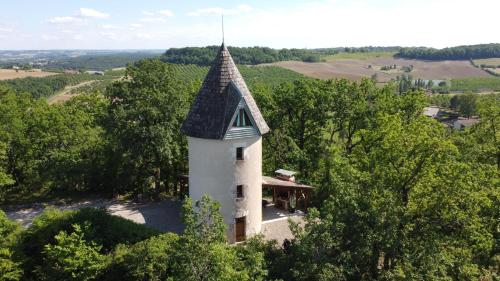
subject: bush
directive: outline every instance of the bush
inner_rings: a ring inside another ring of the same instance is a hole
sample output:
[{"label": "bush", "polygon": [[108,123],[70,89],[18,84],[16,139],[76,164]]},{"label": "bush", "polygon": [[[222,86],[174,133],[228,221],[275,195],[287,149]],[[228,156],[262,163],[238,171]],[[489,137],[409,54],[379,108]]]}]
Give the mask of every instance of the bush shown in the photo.
[{"label": "bush", "polygon": [[15,261],[13,256],[14,254],[12,249],[16,241],[21,228],[18,224],[9,220],[3,211],[0,210],[0,237],[3,237],[0,241],[0,281],[7,281],[20,280],[22,274],[22,270],[19,262]]},{"label": "bush", "polygon": [[112,255],[112,262],[106,273],[105,280],[149,280],[153,281],[158,280],[164,280],[171,275],[172,255],[175,248],[175,244],[178,240],[179,236],[173,233],[167,233],[158,236],[152,237],[146,240],[130,246],[126,245],[118,245]]},{"label": "bush", "polygon": [[42,254],[45,249],[45,245],[51,244],[55,245],[57,242],[56,236],[62,231],[68,233],[73,232],[74,224],[82,225],[86,222],[91,224],[93,228],[86,228],[82,229],[85,239],[89,242],[93,242],[103,247],[99,250],[102,254],[106,254],[113,250],[118,244],[133,244],[158,234],[160,232],[147,227],[119,217],[108,214],[104,209],[98,209],[88,208],[72,211],[63,211],[51,208],[34,219],[33,224],[23,233],[20,244],[20,248],[22,252],[27,258],[24,265],[25,273],[30,274],[37,266],[41,265],[44,255]]},{"label": "bush", "polygon": [[45,245],[43,253],[44,257],[43,264],[37,268],[36,272],[41,280],[80,280],[85,281],[98,279],[106,265],[106,257],[99,253],[102,247],[93,242],[87,242],[84,238],[84,233],[89,231],[91,225],[85,222],[82,227],[78,224],[72,224],[74,231],[70,234],[64,231],[59,232],[54,238],[57,242],[53,245],[49,244]]}]

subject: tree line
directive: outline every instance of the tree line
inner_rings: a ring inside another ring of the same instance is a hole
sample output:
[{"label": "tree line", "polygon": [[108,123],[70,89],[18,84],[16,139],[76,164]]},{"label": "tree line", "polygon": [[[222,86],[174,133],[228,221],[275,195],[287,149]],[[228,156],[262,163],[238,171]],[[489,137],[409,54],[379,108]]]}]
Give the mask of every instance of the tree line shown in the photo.
[{"label": "tree line", "polygon": [[[228,47],[229,50],[236,64],[255,65],[265,63],[271,63],[279,61],[292,60],[311,62],[316,62],[321,60],[319,52],[313,50],[301,49],[280,49],[278,50],[266,47]],[[218,46],[210,46],[206,47],[197,47],[175,48],[168,49],[162,57],[162,61],[180,64],[193,64],[206,66],[211,65],[220,47]]]},{"label": "tree line", "polygon": [[440,49],[421,47],[413,47],[401,48],[397,54],[397,56],[404,58],[431,60],[463,60],[476,59],[500,57],[500,44],[491,43],[491,44],[466,45],[462,46],[451,47]]},{"label": "tree line", "polygon": [[90,74],[61,74],[44,77],[29,77],[0,81],[0,86],[14,90],[15,92],[28,93],[35,99],[44,98],[48,98],[62,90],[67,86],[75,85],[85,81],[96,80],[111,80],[119,78],[123,75],[123,71],[108,71],[102,76]]},{"label": "tree line", "polygon": [[[467,131],[450,132],[437,122],[420,114],[428,101],[423,92],[411,88],[401,94],[395,84],[378,87],[371,81],[297,79],[274,87],[256,82],[251,90],[272,131],[263,138],[263,172],[267,175],[279,167],[297,171],[299,179],[316,187],[313,203],[303,226],[290,223],[295,238],[281,245],[253,238],[243,247],[227,248],[220,230],[212,233],[206,222],[217,222],[217,208],[205,198],[206,211],[184,209],[187,214],[185,237],[173,238],[186,243],[180,248],[168,246],[157,250],[153,245],[166,245],[160,240],[147,240],[144,236],[126,244],[136,248],[112,256],[125,261],[122,265],[137,273],[167,271],[158,279],[207,280],[237,280],[242,273],[254,280],[493,280],[498,277],[499,245],[498,225],[500,209],[498,179],[500,161],[498,128],[500,124],[500,102],[497,95],[478,100],[477,110],[482,122]],[[100,191],[114,194],[138,193],[153,196],[161,192],[172,192],[177,174],[187,172],[187,145],[179,129],[200,83],[179,80],[173,67],[156,60],[144,60],[127,69],[125,79],[108,87],[105,93],[77,97],[64,104],[51,106],[28,95],[17,95],[4,88],[0,93],[0,185],[6,193],[35,193],[45,190]],[[30,253],[42,253],[38,261],[47,261],[47,266],[39,266],[39,274],[50,274],[53,269],[60,274],[80,273],[93,266],[76,266],[85,262],[70,262],[74,257],[106,255],[112,252],[98,232],[87,234],[85,222],[74,227],[67,223],[65,229],[51,228],[50,241]],[[13,254],[15,247],[5,246],[6,264],[24,263]],[[75,244],[82,246],[84,255],[62,250]],[[209,218],[202,224],[200,217]]]}]

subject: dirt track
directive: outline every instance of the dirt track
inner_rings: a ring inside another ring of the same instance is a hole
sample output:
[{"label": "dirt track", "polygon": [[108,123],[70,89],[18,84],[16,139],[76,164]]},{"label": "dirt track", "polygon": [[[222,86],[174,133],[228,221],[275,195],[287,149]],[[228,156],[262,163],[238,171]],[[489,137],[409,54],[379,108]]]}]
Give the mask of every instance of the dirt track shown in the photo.
[{"label": "dirt track", "polygon": [[88,85],[89,85],[97,81],[98,80],[90,80],[92,81],[87,81],[80,83],[76,85],[70,86],[65,87],[61,92],[56,94],[48,99],[48,104],[53,104],[67,101],[68,100],[75,96],[75,95],[71,93],[72,90]]}]

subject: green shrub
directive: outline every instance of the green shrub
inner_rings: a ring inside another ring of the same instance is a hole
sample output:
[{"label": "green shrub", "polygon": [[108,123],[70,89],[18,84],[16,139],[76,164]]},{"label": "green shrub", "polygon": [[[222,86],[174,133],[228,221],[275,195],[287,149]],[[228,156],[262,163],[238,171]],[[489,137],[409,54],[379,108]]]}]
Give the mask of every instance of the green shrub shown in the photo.
[{"label": "green shrub", "polygon": [[74,230],[70,235],[63,230],[53,238],[57,241],[54,245],[48,244],[44,246],[43,255],[44,255],[43,264],[36,269],[38,277],[42,280],[77,280],[79,281],[98,280],[103,270],[106,266],[106,256],[99,253],[102,247],[93,242],[87,242],[84,238],[84,233],[88,231],[92,226],[88,223],[84,223],[81,227],[78,223],[72,226]]},{"label": "green shrub", "polygon": [[178,240],[179,236],[173,233],[167,233],[158,236],[152,237],[146,240],[130,246],[126,245],[118,245],[112,255],[112,262],[106,273],[105,280],[149,280],[153,281],[158,280],[164,280],[171,275],[172,255],[175,249],[175,244]]},{"label": "green shrub", "polygon": [[24,264],[25,273],[30,274],[39,265],[43,259],[43,253],[45,245],[58,243],[55,237],[62,231],[70,234],[73,230],[73,225],[76,224],[82,225],[85,221],[91,224],[92,228],[83,229],[85,239],[89,242],[93,242],[103,247],[99,250],[102,254],[106,254],[113,250],[117,244],[133,244],[158,234],[160,232],[147,227],[119,217],[108,214],[105,210],[101,209],[87,208],[79,210],[69,211],[61,211],[50,207],[39,216],[35,218],[32,225],[23,233],[20,244],[20,248],[22,252],[27,258]]},{"label": "green shrub", "polygon": [[22,274],[22,270],[19,262],[14,259],[14,254],[12,249],[15,245],[21,228],[18,224],[9,220],[3,211],[0,210],[0,276],[0,281],[8,281],[20,280]]}]

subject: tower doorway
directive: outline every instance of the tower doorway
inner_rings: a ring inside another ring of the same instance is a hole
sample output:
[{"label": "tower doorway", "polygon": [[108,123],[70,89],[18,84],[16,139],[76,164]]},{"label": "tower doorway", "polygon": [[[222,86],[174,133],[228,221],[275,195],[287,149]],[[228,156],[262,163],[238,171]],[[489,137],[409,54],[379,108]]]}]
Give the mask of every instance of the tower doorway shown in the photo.
[{"label": "tower doorway", "polygon": [[236,218],[235,221],[236,228],[235,226],[236,234],[236,242],[246,241],[246,234],[245,236],[246,228],[246,217],[240,217],[242,218]]}]

